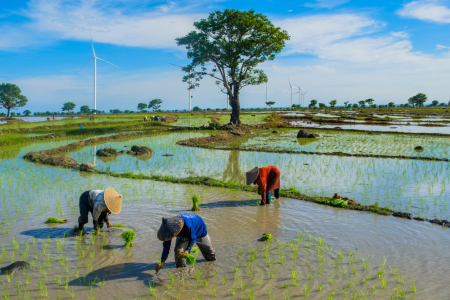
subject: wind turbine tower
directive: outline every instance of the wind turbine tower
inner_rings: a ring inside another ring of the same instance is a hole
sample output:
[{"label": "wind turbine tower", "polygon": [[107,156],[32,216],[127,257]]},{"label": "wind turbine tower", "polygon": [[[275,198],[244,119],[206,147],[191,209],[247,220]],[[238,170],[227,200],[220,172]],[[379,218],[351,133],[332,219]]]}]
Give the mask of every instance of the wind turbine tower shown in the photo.
[{"label": "wind turbine tower", "polygon": [[290,106],[292,109],[293,102],[292,98],[293,100],[293,92],[292,94],[293,90],[292,85],[290,82],[290,79],[289,82],[290,87],[288,91],[288,93],[290,89],[291,95],[291,106]]},{"label": "wind turbine tower", "polygon": [[271,78],[269,79],[265,82],[266,88],[266,109],[268,109],[268,104],[267,106],[268,98],[268,82],[272,79],[274,78]]},{"label": "wind turbine tower", "polygon": [[111,63],[96,56],[93,44],[92,35],[91,33],[91,42],[93,53],[93,57],[82,69],[86,66],[91,62],[94,61],[94,109],[96,112],[96,98],[97,90],[96,86],[97,82],[97,60],[100,60],[117,67],[117,66]]}]

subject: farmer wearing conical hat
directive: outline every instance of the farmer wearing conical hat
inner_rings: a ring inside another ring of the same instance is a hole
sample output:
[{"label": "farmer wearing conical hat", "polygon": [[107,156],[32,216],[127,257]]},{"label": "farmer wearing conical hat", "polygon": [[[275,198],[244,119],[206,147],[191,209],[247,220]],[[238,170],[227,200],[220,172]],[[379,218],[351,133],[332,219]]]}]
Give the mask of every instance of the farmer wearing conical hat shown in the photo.
[{"label": "farmer wearing conical hat", "polygon": [[280,190],[280,170],[275,166],[268,166],[260,168],[256,167],[246,173],[247,185],[256,184],[258,185],[258,194],[261,195],[261,205],[270,204],[271,200],[272,192],[274,192],[274,196],[278,199],[280,196],[279,188]]},{"label": "farmer wearing conical hat", "polygon": [[200,216],[189,213],[182,213],[175,217],[169,218],[162,218],[162,223],[157,235],[159,240],[163,241],[163,251],[161,257],[161,264],[155,268],[156,273],[165,266],[164,264],[168,257],[170,251],[172,239],[176,236],[175,253],[176,268],[186,267],[186,262],[182,256],[189,253],[194,244],[196,243],[206,261],[216,261],[215,252],[213,247],[204,222]]},{"label": "farmer wearing conical hat", "polygon": [[84,192],[80,197],[79,201],[80,215],[78,219],[79,225],[77,229],[82,231],[84,224],[88,223],[88,218],[89,212],[92,214],[95,233],[97,234],[106,222],[107,228],[112,226],[109,220],[108,215],[112,213],[116,214],[120,213],[122,205],[122,196],[112,188],[108,188],[105,190],[89,190]]}]

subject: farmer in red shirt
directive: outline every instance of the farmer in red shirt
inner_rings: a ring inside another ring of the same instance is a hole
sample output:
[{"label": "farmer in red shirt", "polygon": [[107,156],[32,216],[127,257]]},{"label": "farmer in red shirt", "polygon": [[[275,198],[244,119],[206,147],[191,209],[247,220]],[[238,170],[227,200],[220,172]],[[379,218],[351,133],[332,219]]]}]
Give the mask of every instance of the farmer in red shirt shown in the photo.
[{"label": "farmer in red shirt", "polygon": [[274,196],[278,199],[280,196],[279,190],[280,188],[280,170],[275,166],[268,166],[260,168],[256,167],[246,173],[247,181],[247,185],[256,184],[258,185],[258,194],[262,196],[261,205],[270,204],[271,200],[272,193],[274,190]]}]

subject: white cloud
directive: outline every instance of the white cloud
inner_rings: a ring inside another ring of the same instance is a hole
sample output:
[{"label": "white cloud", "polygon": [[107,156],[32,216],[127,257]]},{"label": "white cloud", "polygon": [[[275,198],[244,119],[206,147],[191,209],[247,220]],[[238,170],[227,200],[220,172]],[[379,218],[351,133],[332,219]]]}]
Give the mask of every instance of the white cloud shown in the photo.
[{"label": "white cloud", "polygon": [[441,45],[437,44],[439,45],[436,45],[436,48],[439,50],[450,50],[450,47]]},{"label": "white cloud", "polygon": [[423,1],[416,1],[410,2],[404,5],[403,8],[398,11],[398,15],[408,18],[412,18],[427,21],[442,23],[450,23],[450,9],[444,5],[440,5],[441,1],[429,0]]}]

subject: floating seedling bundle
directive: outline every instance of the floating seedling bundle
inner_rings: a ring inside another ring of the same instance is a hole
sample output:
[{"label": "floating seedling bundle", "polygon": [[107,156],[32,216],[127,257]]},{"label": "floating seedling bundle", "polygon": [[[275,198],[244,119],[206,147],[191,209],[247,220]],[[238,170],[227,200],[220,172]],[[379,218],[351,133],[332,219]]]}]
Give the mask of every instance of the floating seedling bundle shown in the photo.
[{"label": "floating seedling bundle", "polygon": [[66,223],[69,221],[66,219],[59,219],[54,217],[50,217],[44,222],[47,224],[59,224]]},{"label": "floating seedling bundle", "polygon": [[269,233],[265,233],[265,235],[264,233],[261,239],[261,241],[268,241],[272,239],[273,237],[273,235]]},{"label": "floating seedling bundle", "polygon": [[131,247],[133,246],[132,242],[135,238],[135,232],[132,230],[125,230],[121,235],[121,236],[125,242],[125,246],[126,248]]}]

